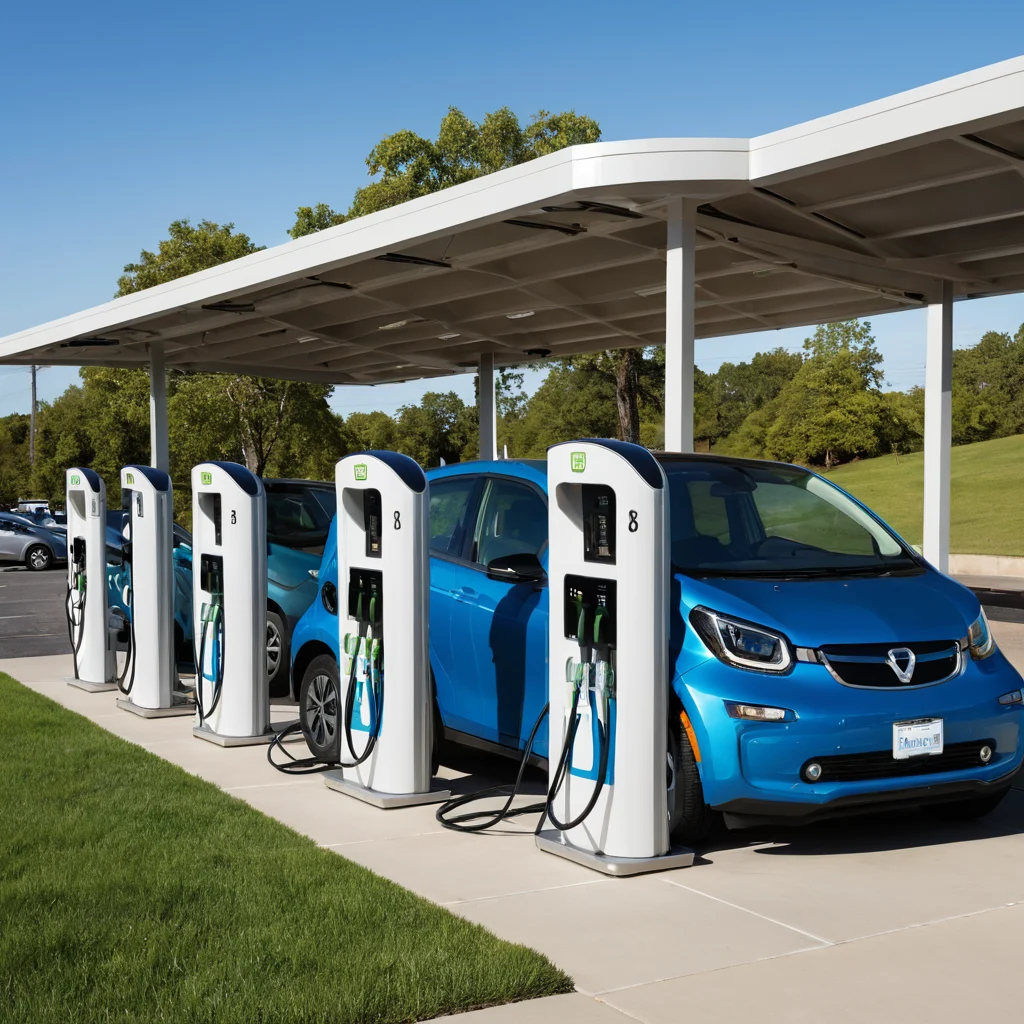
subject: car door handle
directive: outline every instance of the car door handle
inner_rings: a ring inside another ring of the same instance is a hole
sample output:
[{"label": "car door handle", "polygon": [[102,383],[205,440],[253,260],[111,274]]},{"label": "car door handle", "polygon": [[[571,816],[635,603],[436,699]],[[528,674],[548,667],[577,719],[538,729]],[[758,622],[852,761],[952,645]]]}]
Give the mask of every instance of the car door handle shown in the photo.
[{"label": "car door handle", "polygon": [[477,604],[479,596],[477,592],[469,587],[463,587],[453,593],[454,599],[460,603],[473,604]]}]

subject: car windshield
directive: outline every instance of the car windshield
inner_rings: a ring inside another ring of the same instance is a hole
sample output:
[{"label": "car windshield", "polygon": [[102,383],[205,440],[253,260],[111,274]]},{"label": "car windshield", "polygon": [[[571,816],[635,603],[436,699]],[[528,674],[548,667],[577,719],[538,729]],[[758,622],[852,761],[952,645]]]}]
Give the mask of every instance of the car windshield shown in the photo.
[{"label": "car windshield", "polygon": [[335,495],[333,490],[275,484],[267,487],[267,536],[270,543],[313,553],[322,553],[334,511]]},{"label": "car windshield", "polygon": [[695,575],[724,576],[799,576],[874,575],[900,571],[920,571],[919,563],[895,536],[842,491],[808,471],[782,465],[679,460],[662,463],[669,481],[673,569]]}]

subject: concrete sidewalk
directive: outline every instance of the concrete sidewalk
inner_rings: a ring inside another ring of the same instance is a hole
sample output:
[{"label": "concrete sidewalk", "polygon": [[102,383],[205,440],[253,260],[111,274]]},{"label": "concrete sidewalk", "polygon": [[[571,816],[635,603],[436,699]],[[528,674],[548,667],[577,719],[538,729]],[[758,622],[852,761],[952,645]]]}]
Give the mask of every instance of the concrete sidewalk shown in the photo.
[{"label": "concrete sidewalk", "polygon": [[[319,778],[286,778],[269,768],[264,747],[222,749],[191,737],[191,719],[144,720],[116,709],[112,693],[89,694],[66,685],[70,657],[0,660],[0,670],[104,727],[203,778],[324,845],[510,940],[541,950],[575,979],[578,993],[462,1015],[459,1020],[542,1022],[636,1021],[665,1024],[687,1018],[729,1020],[775,1008],[770,1016],[789,1021],[862,1021],[877,1015],[925,1012],[930,1021],[961,1021],[969,1014],[1018,1016],[1020,1003],[1017,976],[1024,918],[1024,790],[1013,790],[996,813],[980,822],[949,826],[919,814],[734,834],[702,850],[693,868],[630,879],[609,879],[535,850],[529,817],[493,835],[459,835],[439,828],[432,807],[381,811],[327,790]],[[997,622],[993,630],[1008,652],[1024,660],[1024,627]],[[457,788],[480,788],[489,781],[443,770]],[[275,720],[294,717],[294,709],[274,709]]]}]

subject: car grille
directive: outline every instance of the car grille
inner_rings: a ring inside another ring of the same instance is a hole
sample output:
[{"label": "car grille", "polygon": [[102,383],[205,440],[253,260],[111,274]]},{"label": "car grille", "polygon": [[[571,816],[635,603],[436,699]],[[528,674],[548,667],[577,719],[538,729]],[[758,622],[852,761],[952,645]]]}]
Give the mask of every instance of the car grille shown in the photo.
[{"label": "car grille", "polygon": [[823,771],[817,782],[853,782],[892,778],[910,777],[965,770],[985,765],[980,755],[981,748],[988,745],[995,752],[995,741],[990,738],[946,745],[942,754],[918,756],[902,760],[893,759],[891,750],[810,758],[801,769],[801,778],[805,778],[804,771],[809,763],[818,763]]},{"label": "car grille", "polygon": [[[823,646],[819,651],[820,658],[839,682],[850,686],[900,689],[942,682],[958,674],[961,667],[961,645],[954,640],[920,642]],[[912,677],[908,683],[901,682],[887,660],[890,651],[902,648],[912,650],[917,660]]]}]

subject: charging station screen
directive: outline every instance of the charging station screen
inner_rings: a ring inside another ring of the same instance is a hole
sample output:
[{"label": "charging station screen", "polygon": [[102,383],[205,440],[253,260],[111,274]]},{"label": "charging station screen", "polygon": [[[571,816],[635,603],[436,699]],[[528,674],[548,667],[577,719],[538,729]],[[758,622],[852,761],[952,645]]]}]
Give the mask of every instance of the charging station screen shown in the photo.
[{"label": "charging station screen", "polygon": [[585,484],[582,487],[582,499],[584,554],[584,561],[615,564],[615,494],[613,489],[605,485]]},{"label": "charging station screen", "polygon": [[365,537],[365,556],[378,558],[382,557],[382,532],[381,528],[382,516],[382,500],[380,491],[373,489],[365,489],[363,493],[363,514]]}]

